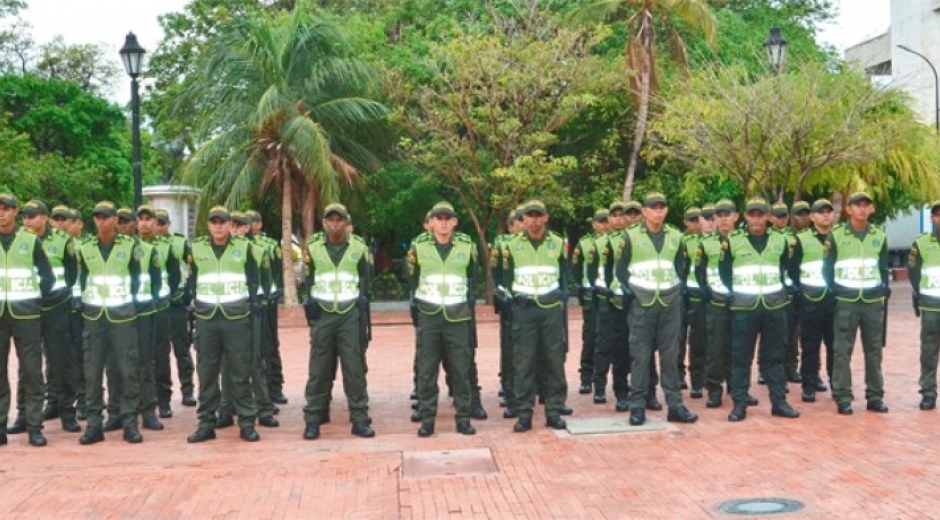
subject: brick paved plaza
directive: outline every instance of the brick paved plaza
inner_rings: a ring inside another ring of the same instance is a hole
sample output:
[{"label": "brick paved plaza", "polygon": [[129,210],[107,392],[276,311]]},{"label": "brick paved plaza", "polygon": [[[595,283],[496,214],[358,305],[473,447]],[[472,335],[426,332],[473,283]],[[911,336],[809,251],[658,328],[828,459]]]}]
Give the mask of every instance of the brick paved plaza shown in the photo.
[{"label": "brick paved plaza", "polygon": [[[743,423],[728,423],[729,401],[719,410],[706,409],[704,399],[685,401],[701,418],[696,425],[664,424],[665,412],[650,412],[650,432],[576,436],[547,429],[538,410],[531,433],[512,433],[513,421],[502,419],[497,397],[497,324],[489,316],[481,316],[479,364],[489,420],[474,422],[479,434],[467,437],[454,433],[451,405],[442,403],[435,437],[418,439],[409,404],[414,335],[403,314],[376,312],[374,339],[369,351],[371,412],[378,435],[370,440],[350,436],[342,391],[334,391],[333,422],[324,426],[320,440],[304,442],[302,411],[308,349],[306,328],[283,328],[281,337],[289,404],[281,406],[279,429],[260,428],[260,443],[239,441],[237,428],[219,430],[218,440],[199,445],[186,444],[186,436],[196,428],[195,409],[182,407],[174,395],[174,418],[164,420],[163,432],[143,432],[146,441],[139,446],[122,442],[120,432],[106,434],[107,442],[80,447],[77,434],[63,433],[57,420],[47,423],[48,448],[32,448],[24,436],[10,436],[10,445],[1,448],[0,514],[4,518],[242,518],[246,519],[315,518],[383,519],[440,518],[741,518],[718,510],[723,501],[754,497],[777,497],[799,500],[806,505],[798,512],[772,516],[795,518],[940,518],[940,479],[935,460],[940,414],[918,411],[918,324],[910,307],[909,285],[897,282],[894,289],[885,362],[886,401],[892,410],[885,416],[864,411],[864,401],[856,399],[854,416],[839,416],[826,392],[813,404],[799,402],[799,385],[791,384],[790,401],[803,416],[795,421],[771,417],[766,387],[754,386],[751,392],[762,401]],[[593,405],[590,395],[577,395],[577,355],[580,344],[580,315],[573,308],[571,326],[574,347],[568,361],[569,403],[576,411],[570,420],[607,417],[626,420],[626,414],[616,414],[612,398],[606,405]],[[864,396],[860,348],[853,358],[855,394]],[[436,471],[452,475],[428,476]]]}]

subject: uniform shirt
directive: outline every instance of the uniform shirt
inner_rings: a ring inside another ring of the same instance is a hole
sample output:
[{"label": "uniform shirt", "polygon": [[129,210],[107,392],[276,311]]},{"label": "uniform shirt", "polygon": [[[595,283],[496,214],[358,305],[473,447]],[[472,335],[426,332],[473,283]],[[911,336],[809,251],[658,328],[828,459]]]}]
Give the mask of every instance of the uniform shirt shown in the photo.
[{"label": "uniform shirt", "polygon": [[[252,304],[257,303],[257,290],[261,282],[257,263],[253,254],[248,254],[246,259],[245,266],[246,283],[248,288],[249,300]],[[187,282],[188,289],[191,294],[195,295],[198,277],[198,269],[195,262],[189,262],[190,277]],[[228,237],[223,245],[218,245],[210,238],[209,242],[213,252],[217,259],[221,259],[232,238]],[[248,248],[252,247],[250,243]]]},{"label": "uniform shirt", "polygon": [[[43,249],[39,237],[36,237],[36,243],[34,247],[33,260],[33,264],[39,277],[39,287],[41,295],[45,296],[48,295],[55,283],[55,276],[48,258]],[[6,234],[0,232],[0,245],[7,253],[15,238],[19,228],[16,228],[13,233]]]}]

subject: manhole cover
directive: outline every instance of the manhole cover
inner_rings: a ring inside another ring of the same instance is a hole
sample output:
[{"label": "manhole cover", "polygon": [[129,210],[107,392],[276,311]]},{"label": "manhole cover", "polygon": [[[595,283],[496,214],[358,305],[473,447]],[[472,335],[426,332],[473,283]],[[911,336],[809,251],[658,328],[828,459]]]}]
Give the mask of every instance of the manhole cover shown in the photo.
[{"label": "manhole cover", "polygon": [[468,476],[481,476],[497,474],[497,467],[489,449],[469,449],[463,450],[408,452],[403,452],[403,478],[461,477]]},{"label": "manhole cover", "polygon": [[651,417],[643,426],[630,426],[628,418],[624,415],[620,415],[616,417],[586,418],[577,419],[573,418],[567,419],[567,430],[572,435],[604,434],[619,433],[645,433],[662,431],[666,430],[666,424],[663,420]]},{"label": "manhole cover", "polygon": [[781,498],[750,498],[725,502],[719,505],[719,509],[723,512],[731,514],[746,515],[766,515],[786,513],[797,511],[804,507],[803,503],[796,500]]}]

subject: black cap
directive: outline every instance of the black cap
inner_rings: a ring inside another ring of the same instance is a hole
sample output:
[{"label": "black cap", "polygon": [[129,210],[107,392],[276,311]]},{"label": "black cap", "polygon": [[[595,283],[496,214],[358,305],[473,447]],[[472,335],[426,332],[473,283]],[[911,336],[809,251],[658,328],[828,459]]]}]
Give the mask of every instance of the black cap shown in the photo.
[{"label": "black cap", "polygon": [[128,207],[123,207],[118,209],[116,213],[119,219],[130,220],[135,220],[135,215],[132,209]]},{"label": "black cap", "polygon": [[702,217],[709,218],[713,217],[716,211],[715,205],[711,203],[708,203],[702,206]]},{"label": "black cap", "polygon": [[39,200],[33,199],[24,204],[20,211],[26,216],[47,215],[49,214],[47,205],[43,202]]},{"label": "black cap", "polygon": [[112,202],[108,201],[103,201],[96,204],[93,210],[93,215],[101,214],[109,217],[117,215],[117,210],[115,206]]}]

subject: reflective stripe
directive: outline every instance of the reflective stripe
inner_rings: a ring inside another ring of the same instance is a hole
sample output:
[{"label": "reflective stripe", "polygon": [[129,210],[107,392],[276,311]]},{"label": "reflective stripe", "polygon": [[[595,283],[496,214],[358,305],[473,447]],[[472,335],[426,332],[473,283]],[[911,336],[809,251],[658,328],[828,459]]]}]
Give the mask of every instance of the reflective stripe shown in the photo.
[{"label": "reflective stripe", "polygon": [[780,278],[779,268],[775,266],[753,265],[736,265],[733,270],[732,283],[736,293],[751,295],[760,295],[776,293],[783,290],[784,288]]},{"label": "reflective stripe", "polygon": [[835,275],[834,279],[835,283],[844,287],[855,289],[862,289],[875,288],[881,286],[882,282],[878,267],[878,258],[847,258],[838,260],[835,264]]},{"label": "reflective stripe", "polygon": [[919,290],[922,295],[937,297],[940,297],[940,266],[928,266],[924,265],[921,270],[921,282]]},{"label": "reflective stripe", "polygon": [[557,266],[551,266],[530,265],[515,268],[515,278],[513,284],[513,291],[523,295],[534,296],[542,296],[559,289],[558,279],[560,274]]},{"label": "reflective stripe", "polygon": [[665,259],[653,259],[648,261],[638,262],[631,262],[629,267],[630,275],[629,284],[639,288],[651,291],[662,291],[677,287],[682,283],[675,271],[673,262]]},{"label": "reflective stripe", "polygon": [[823,277],[823,260],[817,260],[815,261],[803,262],[801,266],[801,272],[800,281],[802,285],[813,287],[826,287],[826,283]]},{"label": "reflective stripe", "polygon": [[468,290],[468,278],[449,274],[432,274],[426,276],[422,274],[420,278],[418,287],[415,293],[415,298],[425,302],[437,305],[455,305],[466,302]]}]

